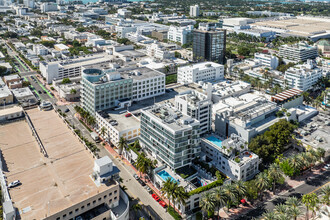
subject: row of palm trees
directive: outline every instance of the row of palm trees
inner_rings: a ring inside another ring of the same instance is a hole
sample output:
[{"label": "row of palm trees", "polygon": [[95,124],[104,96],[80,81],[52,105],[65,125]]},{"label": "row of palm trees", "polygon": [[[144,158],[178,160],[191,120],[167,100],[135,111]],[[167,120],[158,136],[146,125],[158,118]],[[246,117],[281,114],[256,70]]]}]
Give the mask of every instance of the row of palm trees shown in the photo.
[{"label": "row of palm trees", "polygon": [[293,175],[299,175],[302,170],[305,170],[312,167],[317,161],[321,161],[325,154],[325,150],[321,148],[317,148],[316,150],[311,149],[301,153],[297,154],[294,155],[286,159],[282,158],[279,164],[281,165],[284,163],[288,163],[293,170]]},{"label": "row of palm trees", "polygon": [[[268,71],[269,70],[262,70],[263,72],[263,78],[268,80],[263,83],[261,79],[259,78],[250,77],[249,75],[245,74],[243,70],[235,66],[233,70],[234,70],[234,72],[238,73],[238,78],[241,80],[251,83],[251,85],[259,90],[263,88],[264,89],[271,89],[271,93],[276,94],[282,92],[283,90],[279,84],[275,83],[273,75],[272,77]],[[288,89],[288,83],[286,80],[284,83],[285,89]]]},{"label": "row of palm trees", "polygon": [[175,209],[175,205],[178,201],[179,204],[185,205],[186,203],[186,201],[189,197],[189,195],[182,186],[179,186],[179,183],[176,181],[170,178],[167,179],[167,180],[163,182],[163,187],[162,185],[161,191],[162,195],[167,197],[169,200],[169,205],[171,208],[171,200],[173,204],[173,206]]},{"label": "row of palm trees", "polygon": [[144,154],[143,152],[139,154],[136,162],[135,165],[137,169],[140,173],[140,178],[141,176],[141,174],[146,174],[151,173],[151,172],[155,167],[155,161],[153,161],[149,158],[146,157],[145,152]]},{"label": "row of palm trees", "polygon": [[212,190],[205,192],[202,196],[200,202],[200,206],[203,212],[203,216],[207,216],[205,215],[212,216],[215,210],[216,211],[217,211],[219,218],[219,209],[224,206],[226,206],[228,211],[229,211],[230,207],[234,205],[239,205],[241,200],[242,199],[246,196],[247,192],[247,188],[244,182],[242,181],[237,181],[230,184],[226,184],[222,186],[217,187]]},{"label": "row of palm trees", "polygon": [[[250,181],[246,182],[239,181],[216,188],[203,194],[200,205],[204,213],[213,213],[214,210],[218,210],[222,206],[226,205],[228,210],[233,205],[238,205],[240,200],[245,197],[252,200],[257,199],[263,200],[264,192],[270,188],[272,188],[273,193],[276,194],[276,184],[283,184],[285,180],[285,175],[283,171],[280,166],[281,160],[277,160],[277,161],[269,166],[267,170],[265,170],[257,175],[256,178]],[[296,155],[286,160],[289,160],[289,164],[292,168],[300,170],[308,168],[315,164],[316,162],[321,160],[324,156],[325,151],[319,147],[317,150],[310,150]]]},{"label": "row of palm trees", "polygon": [[321,199],[314,193],[307,194],[303,196],[301,200],[295,197],[290,197],[286,200],[284,204],[280,204],[276,205],[274,210],[265,212],[262,216],[264,220],[287,220],[292,219],[296,220],[298,218],[303,216],[303,212],[302,207],[305,206],[306,210],[306,219],[309,219],[309,211],[312,211],[312,217],[315,217],[316,211],[322,211],[320,212],[326,211],[323,213],[329,217],[329,212],[325,210],[321,210],[321,207],[323,204],[329,206],[330,204],[329,197],[330,199],[330,186],[325,186],[321,191]]},{"label": "row of palm trees", "polygon": [[96,124],[96,120],[89,112],[85,110],[81,107],[77,105],[74,108],[77,113],[79,113],[79,114],[84,122],[89,125],[92,126],[94,126]]}]

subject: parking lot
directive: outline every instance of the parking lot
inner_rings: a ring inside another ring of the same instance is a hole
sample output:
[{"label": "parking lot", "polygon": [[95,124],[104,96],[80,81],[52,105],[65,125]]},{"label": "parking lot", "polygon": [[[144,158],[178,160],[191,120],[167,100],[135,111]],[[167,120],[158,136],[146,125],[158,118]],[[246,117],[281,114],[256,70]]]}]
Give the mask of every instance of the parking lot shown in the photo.
[{"label": "parking lot", "polygon": [[299,139],[306,145],[310,145],[313,147],[320,147],[326,149],[324,150],[329,150],[330,148],[330,114],[326,113],[319,113],[318,115],[312,118],[305,121],[303,121],[302,125],[299,127],[298,132],[300,135]]}]

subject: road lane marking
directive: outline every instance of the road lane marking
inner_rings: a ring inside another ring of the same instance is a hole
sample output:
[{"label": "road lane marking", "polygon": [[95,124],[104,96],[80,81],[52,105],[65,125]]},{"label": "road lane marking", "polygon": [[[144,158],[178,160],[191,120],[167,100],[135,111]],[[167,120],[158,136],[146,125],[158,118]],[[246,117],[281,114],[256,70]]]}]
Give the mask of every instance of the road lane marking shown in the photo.
[{"label": "road lane marking", "polygon": [[19,60],[21,59],[18,59],[16,55],[14,55],[15,59],[21,64],[26,71],[29,71],[29,69],[27,69],[25,65]]},{"label": "road lane marking", "polygon": [[323,185],[317,188],[309,193],[308,194],[314,193],[314,192],[319,190],[325,186],[329,184],[330,184],[330,182],[328,182]]}]

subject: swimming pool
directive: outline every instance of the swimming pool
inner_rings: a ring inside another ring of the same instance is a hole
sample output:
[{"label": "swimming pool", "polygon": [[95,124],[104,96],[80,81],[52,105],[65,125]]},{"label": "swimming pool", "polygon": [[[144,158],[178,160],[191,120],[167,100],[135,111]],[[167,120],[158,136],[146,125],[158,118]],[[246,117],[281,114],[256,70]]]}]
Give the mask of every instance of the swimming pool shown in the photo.
[{"label": "swimming pool", "polygon": [[164,170],[161,171],[157,173],[165,182],[168,178],[169,178],[176,182],[176,179],[175,179],[168,173]]},{"label": "swimming pool", "polygon": [[206,138],[208,140],[212,143],[221,148],[222,148],[222,141],[214,136],[208,136],[210,137]]}]

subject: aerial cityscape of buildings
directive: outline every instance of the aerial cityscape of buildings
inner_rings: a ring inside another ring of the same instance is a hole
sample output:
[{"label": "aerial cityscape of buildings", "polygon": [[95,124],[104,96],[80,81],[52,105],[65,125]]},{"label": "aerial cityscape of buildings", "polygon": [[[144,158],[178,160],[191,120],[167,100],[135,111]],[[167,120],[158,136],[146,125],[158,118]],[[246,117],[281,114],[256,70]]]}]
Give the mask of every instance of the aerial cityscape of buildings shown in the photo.
[{"label": "aerial cityscape of buildings", "polygon": [[329,219],[330,136],[330,1],[251,1],[225,2],[218,0],[202,1],[187,1],[155,0],[151,1],[119,0],[78,1],[64,0],[49,1],[29,0],[18,1],[0,0],[0,177],[2,218],[6,220],[24,219],[71,220],[98,219],[106,220],[165,219]]}]

